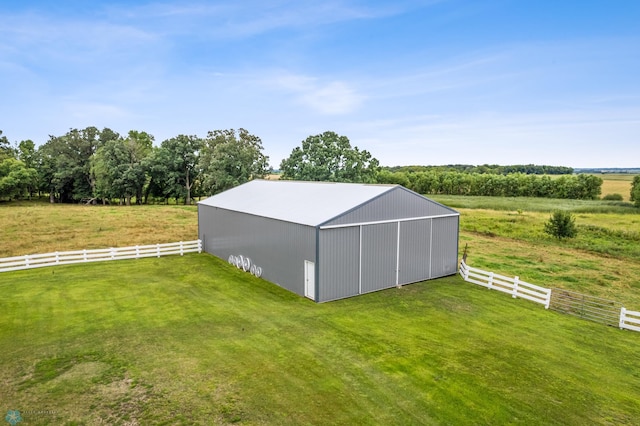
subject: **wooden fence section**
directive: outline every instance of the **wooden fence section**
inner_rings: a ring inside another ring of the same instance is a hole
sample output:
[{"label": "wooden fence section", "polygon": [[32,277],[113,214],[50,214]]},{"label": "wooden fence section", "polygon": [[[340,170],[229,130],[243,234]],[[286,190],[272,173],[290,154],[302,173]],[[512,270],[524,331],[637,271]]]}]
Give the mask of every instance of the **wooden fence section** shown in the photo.
[{"label": "wooden fence section", "polygon": [[553,289],[551,300],[550,309],[559,312],[580,317],[584,319],[593,321],[612,326],[618,326],[620,321],[620,315],[622,304],[617,302],[592,296],[561,289]]},{"label": "wooden fence section", "polygon": [[621,308],[619,325],[620,329],[626,329],[640,332],[640,312],[626,310],[625,308]]},{"label": "wooden fence section", "polygon": [[477,268],[470,267],[462,260],[460,264],[460,268],[459,272],[465,281],[480,285],[490,289],[497,290],[509,294],[514,298],[518,297],[542,304],[548,309],[551,297],[551,290],[519,280],[519,277],[512,278],[493,273],[494,272],[487,272]]},{"label": "wooden fence section", "polygon": [[202,249],[201,239],[193,241],[181,242],[114,248],[70,251],[20,256],[5,258],[0,258],[0,272],[4,272],[59,265],[127,259],[135,259],[149,257],[157,257],[169,255],[182,255],[186,253],[201,253]]}]

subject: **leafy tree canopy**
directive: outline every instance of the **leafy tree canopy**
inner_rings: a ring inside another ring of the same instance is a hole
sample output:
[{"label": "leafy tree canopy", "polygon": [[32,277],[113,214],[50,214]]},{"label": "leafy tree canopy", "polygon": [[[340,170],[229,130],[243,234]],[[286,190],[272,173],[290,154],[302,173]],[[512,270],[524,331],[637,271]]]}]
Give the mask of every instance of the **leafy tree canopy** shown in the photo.
[{"label": "leafy tree canopy", "polygon": [[184,198],[186,204],[191,204],[191,190],[198,176],[198,171],[197,166],[199,158],[199,154],[203,141],[196,136],[178,135],[179,136],[162,141],[160,149],[167,151],[153,157],[167,163],[162,165],[166,173],[164,185],[165,189],[165,195],[177,198]]},{"label": "leafy tree canopy", "polygon": [[34,168],[29,168],[21,161],[10,157],[0,161],[0,198],[18,198],[31,191],[35,188],[37,181],[37,172]]},{"label": "leafy tree canopy", "polygon": [[371,156],[368,151],[352,147],[347,137],[338,135],[330,130],[321,134],[309,137],[302,142],[302,146],[294,148],[290,156],[281,162],[282,179],[318,181],[352,182],[375,183],[379,167],[379,161]]},{"label": "leafy tree canopy", "polygon": [[115,198],[124,199],[128,206],[135,195],[138,203],[142,201],[143,188],[147,180],[145,159],[151,152],[153,137],[144,132],[130,131],[128,138],[119,138],[107,141],[102,144],[92,159],[92,172],[96,178],[95,195],[104,199]]},{"label": "leafy tree canopy", "polygon": [[241,127],[237,131],[233,129],[209,131],[200,155],[199,165],[202,171],[202,191],[209,194],[218,193],[253,179],[265,177],[269,170],[268,157],[263,154],[262,140]]},{"label": "leafy tree canopy", "polygon": [[12,148],[10,143],[6,136],[3,136],[3,133],[1,129],[0,131],[0,161],[2,161],[7,158],[15,158],[15,150]]},{"label": "leafy tree canopy", "polygon": [[92,197],[95,189],[95,177],[91,171],[92,158],[100,146],[110,140],[115,140],[119,138],[118,134],[107,128],[100,131],[95,127],[88,127],[84,129],[72,129],[63,136],[50,136],[50,140],[37,151],[41,163],[40,172],[40,182],[44,189],[51,194],[52,201],[55,193],[61,202],[70,202]]}]

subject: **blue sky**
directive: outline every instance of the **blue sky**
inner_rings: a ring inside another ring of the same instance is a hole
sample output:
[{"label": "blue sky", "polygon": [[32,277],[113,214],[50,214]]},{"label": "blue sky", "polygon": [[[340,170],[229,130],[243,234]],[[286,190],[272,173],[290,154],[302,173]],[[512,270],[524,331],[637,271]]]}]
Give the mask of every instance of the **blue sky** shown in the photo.
[{"label": "blue sky", "polygon": [[437,164],[546,164],[579,167],[640,167],[640,2],[635,0],[523,0],[361,1],[357,0],[171,1],[4,1],[0,5],[0,129],[13,142],[31,138],[38,145],[73,128],[108,127],[125,135],[130,129],[153,133],[157,143],[182,133],[203,136],[210,130],[242,127],[260,137],[274,167],[308,136],[331,130],[348,137],[353,145],[369,151],[384,165]]}]

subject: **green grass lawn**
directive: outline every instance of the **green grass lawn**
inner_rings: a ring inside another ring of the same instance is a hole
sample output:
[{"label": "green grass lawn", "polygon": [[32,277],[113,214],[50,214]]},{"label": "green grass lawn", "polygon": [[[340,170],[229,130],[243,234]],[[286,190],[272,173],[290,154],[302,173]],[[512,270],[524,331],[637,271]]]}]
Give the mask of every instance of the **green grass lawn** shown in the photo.
[{"label": "green grass lawn", "polygon": [[640,416],[640,335],[543,310],[541,306],[463,282],[456,276],[319,305],[240,271],[211,256],[204,254],[48,268],[0,274],[0,415],[13,408],[23,413],[24,424],[319,424],[371,424],[398,425],[425,424],[570,424],[636,424]]}]

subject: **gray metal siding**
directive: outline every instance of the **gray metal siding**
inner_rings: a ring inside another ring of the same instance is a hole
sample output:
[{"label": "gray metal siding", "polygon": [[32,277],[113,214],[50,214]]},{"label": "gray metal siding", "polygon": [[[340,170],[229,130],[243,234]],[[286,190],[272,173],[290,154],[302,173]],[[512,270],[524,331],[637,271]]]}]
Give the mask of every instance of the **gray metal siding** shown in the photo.
[{"label": "gray metal siding", "polygon": [[374,291],[396,286],[397,248],[397,223],[386,223],[381,224],[362,226],[362,293]]},{"label": "gray metal siding", "polygon": [[352,228],[344,228],[323,230],[319,230],[319,254],[317,268],[319,268],[317,285],[319,292],[318,302],[334,300],[352,296],[359,294],[359,230],[356,226]]},{"label": "gray metal siding", "polygon": [[399,284],[407,284],[430,279],[431,243],[431,229],[432,219],[424,219],[420,220],[400,222],[400,226],[399,257],[400,261],[399,274]]},{"label": "gray metal siding", "polygon": [[315,262],[315,228],[308,226],[240,213],[210,206],[199,205],[198,211],[199,221],[199,237],[204,241],[204,250],[225,260],[231,255],[242,255],[250,258],[252,262],[262,268],[262,277],[300,295],[304,295],[304,260]]},{"label": "gray metal siding", "polygon": [[431,273],[431,278],[436,278],[451,275],[457,273],[458,259],[458,240],[459,216],[454,217],[438,218],[433,219],[432,228],[432,250]]},{"label": "gray metal siding", "polygon": [[[457,214],[457,212],[398,186],[323,225],[348,225],[339,228],[325,229],[200,204],[198,210],[199,236],[203,241],[205,251],[226,260],[231,255],[242,255],[248,257],[264,271],[262,277],[304,297],[304,260],[314,262],[316,267],[316,293],[318,302],[334,300],[404,284],[455,274],[457,265],[459,216],[440,217],[392,222],[396,219]],[[377,221],[392,221],[365,225],[349,225]]]},{"label": "gray metal siding", "polygon": [[455,213],[455,211],[402,187],[396,187],[360,206],[354,210],[346,213],[328,222],[323,224],[324,226],[354,223],[364,223],[385,220],[400,219],[418,217],[443,215]]}]

